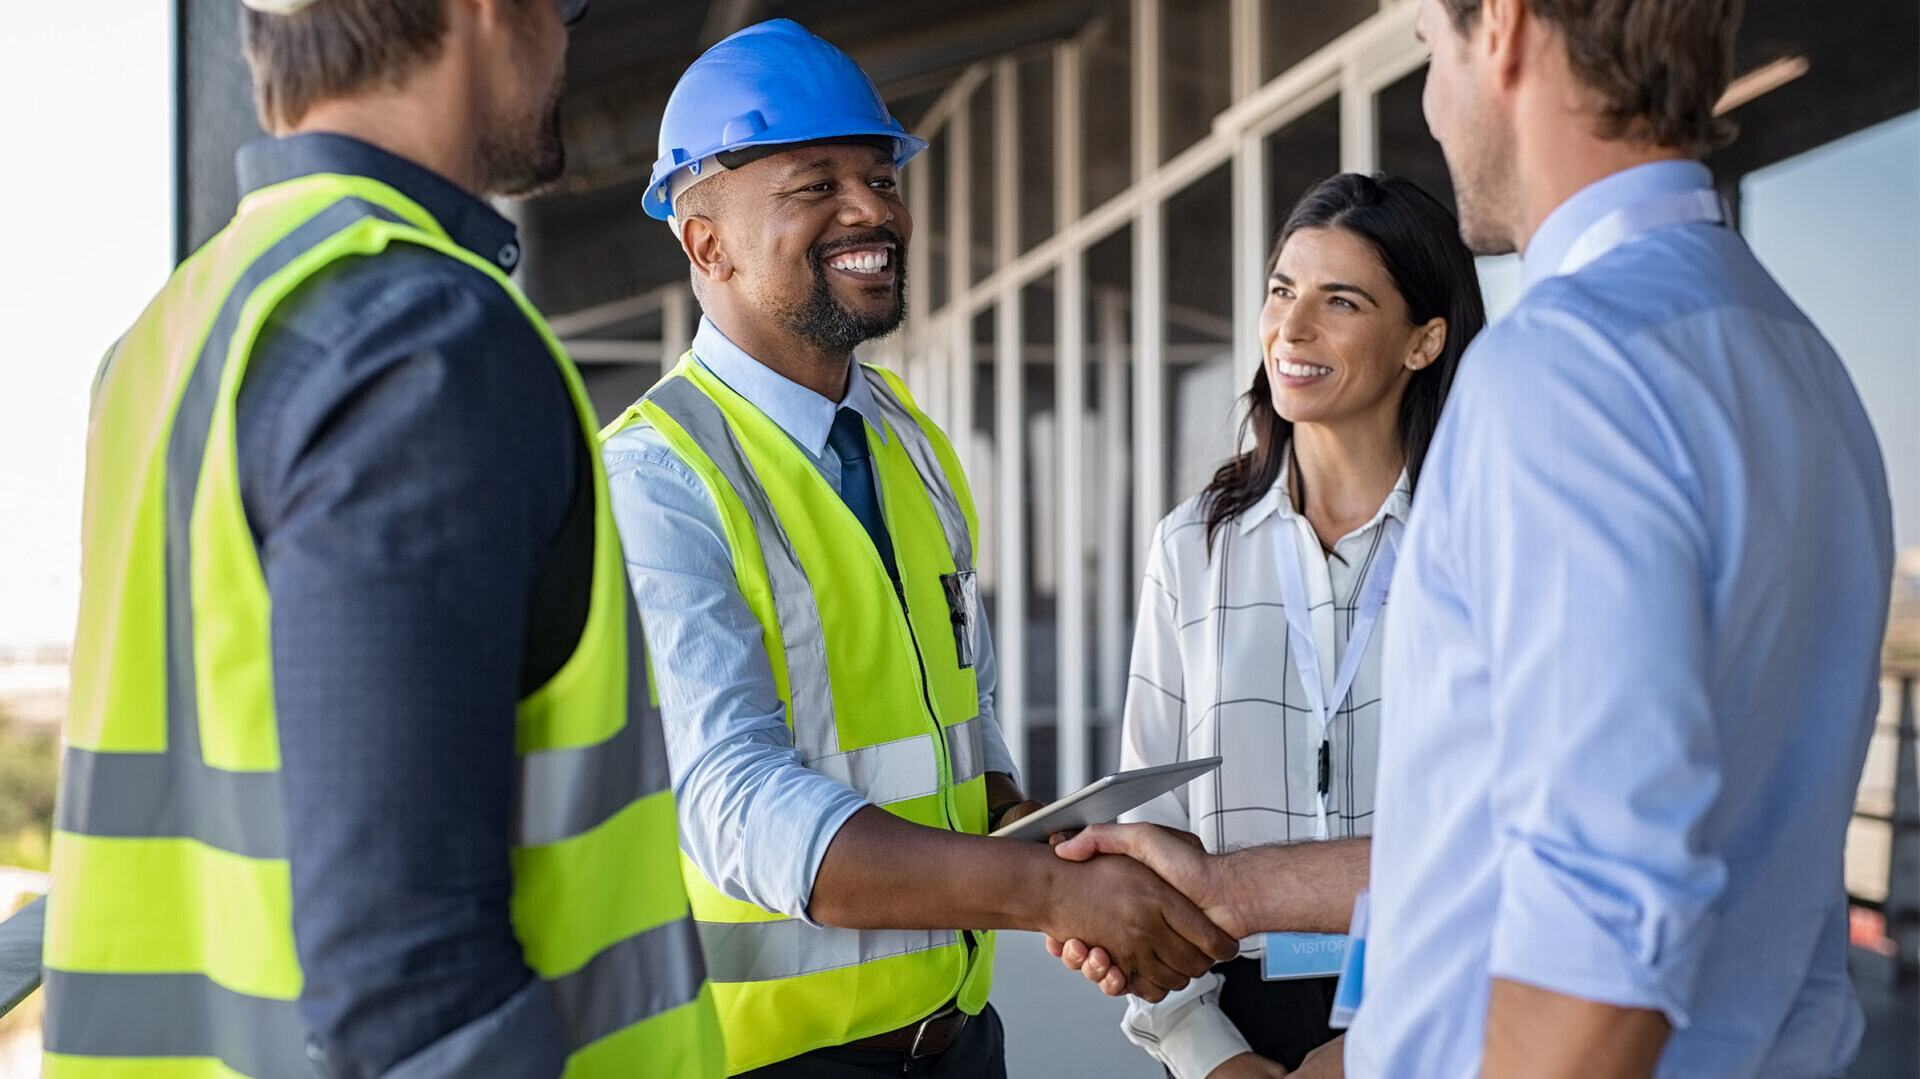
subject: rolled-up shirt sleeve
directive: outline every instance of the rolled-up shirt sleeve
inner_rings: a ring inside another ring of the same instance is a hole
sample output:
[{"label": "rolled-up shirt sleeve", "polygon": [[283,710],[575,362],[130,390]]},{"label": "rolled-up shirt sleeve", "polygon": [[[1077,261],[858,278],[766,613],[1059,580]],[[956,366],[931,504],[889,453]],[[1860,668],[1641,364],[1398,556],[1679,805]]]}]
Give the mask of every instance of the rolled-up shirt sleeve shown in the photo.
[{"label": "rolled-up shirt sleeve", "polygon": [[1679,436],[1605,334],[1545,308],[1490,329],[1454,396],[1459,446],[1457,503],[1443,510],[1487,656],[1496,757],[1491,805],[1500,855],[1501,896],[1491,940],[1491,975],[1610,1005],[1656,1009],[1683,1028],[1726,868],[1707,831],[1721,779],[1719,748],[1707,681],[1708,536],[1692,476],[1680,465]]},{"label": "rolled-up shirt sleeve", "polygon": [[813,883],[832,837],[867,800],[846,786],[804,766],[786,723],[760,625],[739,591],[717,509],[702,481],[650,430],[634,427],[610,440],[603,449],[614,510],[645,632],[663,717],[684,850],[712,885],[731,897],[808,921],[807,910]]}]

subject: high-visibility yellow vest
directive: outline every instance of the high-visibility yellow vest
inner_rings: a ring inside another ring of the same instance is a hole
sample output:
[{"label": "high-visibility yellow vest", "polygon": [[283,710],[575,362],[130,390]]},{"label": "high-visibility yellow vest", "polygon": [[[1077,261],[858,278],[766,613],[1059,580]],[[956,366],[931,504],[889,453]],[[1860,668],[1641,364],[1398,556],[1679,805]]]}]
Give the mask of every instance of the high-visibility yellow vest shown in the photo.
[{"label": "high-visibility yellow vest", "polygon": [[[83,584],[44,947],[46,1074],[52,1079],[95,1077],[310,1079],[305,1027],[296,1005],[303,979],[294,944],[268,629],[271,601],[241,502],[234,427],[236,399],[258,334],[279,302],[328,263],[406,242],[438,251],[492,276],[547,342],[568,385],[590,447],[594,420],[578,375],[539,315],[496,267],[457,246],[428,212],[390,187],[366,178],[315,174],[251,193],[229,226],[180,267],[110,356],[99,380],[90,426],[83,534]],[[518,769],[511,918],[530,968],[549,985],[568,1042],[567,1077],[718,1076],[724,1051],[678,864],[675,813],[658,719],[644,686],[644,652],[601,469],[595,463],[594,562],[588,616],[575,650],[550,680],[517,704]]]},{"label": "high-visibility yellow vest", "polygon": [[[705,483],[719,511],[741,593],[757,617],[793,738],[807,766],[845,784],[895,815],[925,826],[975,834],[986,831],[984,746],[971,653],[977,602],[972,563],[979,528],[960,464],[941,431],[915,407],[897,375],[859,366],[886,420],[884,442],[867,431],[876,488],[900,573],[898,592],[862,524],[783,430],[689,355],[602,436],[639,423],[652,426]],[[971,1015],[983,1008],[991,985],[993,934],[949,931],[863,931],[810,925],[722,894],[688,860],[684,869],[725,1031],[730,1074],[895,1029],[927,1016],[953,998]]]}]

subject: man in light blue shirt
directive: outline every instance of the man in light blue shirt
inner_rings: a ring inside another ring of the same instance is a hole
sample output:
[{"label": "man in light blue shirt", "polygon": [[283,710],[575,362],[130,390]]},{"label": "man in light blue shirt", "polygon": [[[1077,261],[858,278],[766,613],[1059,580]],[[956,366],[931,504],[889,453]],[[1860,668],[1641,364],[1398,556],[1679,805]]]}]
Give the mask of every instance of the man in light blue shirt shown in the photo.
[{"label": "man in light blue shirt", "polygon": [[733,1071],[783,1079],[867,1073],[1003,1077],[1004,1048],[987,994],[993,944],[975,931],[1014,927],[1101,941],[1119,954],[1137,992],[1158,998],[1237,949],[1183,894],[1124,857],[1070,867],[1040,845],[978,834],[1039,807],[1023,796],[990,707],[995,674],[987,631],[974,603],[970,496],[929,420],[911,410],[897,384],[855,362],[854,349],[900,324],[912,220],[899,189],[899,170],[924,143],[903,131],[853,60],[793,22],[771,19],[723,40],[684,73],[667,107],[647,209],[675,230],[705,314],[689,358],[667,375],[604,446],[612,502],[650,646],[687,857],[702,879],[692,890]]},{"label": "man in light blue shirt", "polygon": [[[801,765],[756,620],[739,593],[733,563],[713,496],[654,427],[636,424],[603,444],[615,511],[633,580],[646,588],[644,607],[649,646],[665,658],[654,665],[663,710],[677,718],[665,728],[682,812],[682,845],[719,888],[767,909],[803,916],[822,857],[832,836],[867,801],[845,785]],[[785,378],[742,351],[704,316],[691,346],[696,360],[768,415],[795,442],[836,491],[842,488],[842,463],[827,441],[839,407],[851,408],[884,439],[886,426],[864,378],[852,378],[840,404]],[[976,667],[987,771],[1013,780],[1017,770],[993,717],[995,669],[990,633],[984,616],[975,624]]]},{"label": "man in light blue shirt", "polygon": [[[1423,105],[1453,174],[1466,240],[1481,253],[1524,251],[1524,298],[1470,347],[1431,451],[1399,565],[1385,644],[1384,713],[1363,1002],[1347,1043],[1346,1074],[1365,1077],[1568,1076],[1832,1077],[1853,1059],[1863,1027],[1847,976],[1843,841],[1874,715],[1892,554],[1887,486],[1873,434],[1840,360],[1724,221],[1707,171],[1691,159],[1727,137],[1712,109],[1727,81],[1736,4],[1584,4],[1559,0],[1424,0],[1417,27],[1433,53]],[[1165,840],[1092,835],[1063,850],[1140,848],[1226,928],[1323,928],[1358,887],[1354,861],[1310,863],[1284,849],[1248,852],[1240,867],[1170,865]],[[1286,896],[1258,897],[1234,879],[1293,885]]]}]

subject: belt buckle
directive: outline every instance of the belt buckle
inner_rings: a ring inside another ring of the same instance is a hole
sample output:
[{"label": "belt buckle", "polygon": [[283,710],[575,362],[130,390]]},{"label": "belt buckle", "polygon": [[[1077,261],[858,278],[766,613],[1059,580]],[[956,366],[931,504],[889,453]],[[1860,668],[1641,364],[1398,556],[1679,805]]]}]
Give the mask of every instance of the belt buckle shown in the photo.
[{"label": "belt buckle", "polygon": [[951,1015],[959,1010],[957,1005],[950,1005],[923,1019],[917,1026],[913,1040],[907,1054],[908,1060],[915,1060],[934,1055],[932,1052],[921,1054],[921,1046],[930,1025]]}]

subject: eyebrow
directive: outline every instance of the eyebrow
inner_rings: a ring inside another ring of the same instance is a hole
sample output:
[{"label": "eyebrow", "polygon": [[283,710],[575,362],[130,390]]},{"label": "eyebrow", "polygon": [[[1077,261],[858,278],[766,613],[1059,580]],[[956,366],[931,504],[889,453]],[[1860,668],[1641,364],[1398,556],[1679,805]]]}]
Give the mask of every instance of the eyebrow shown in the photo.
[{"label": "eyebrow", "polygon": [[808,173],[826,171],[832,168],[835,162],[830,158],[822,158],[809,162],[801,163],[790,166],[786,172],[785,178],[790,180]]},{"label": "eyebrow", "polygon": [[[1331,282],[1320,286],[1322,291],[1336,293],[1351,293],[1361,296],[1376,307],[1381,306],[1378,300],[1360,286],[1337,282]],[[1295,286],[1295,282],[1285,274],[1275,271],[1269,278],[1291,288]]]},{"label": "eyebrow", "polygon": [[[783,180],[791,181],[809,173],[830,171],[837,163],[831,156],[789,166]],[[893,159],[889,153],[874,147],[875,158],[869,167],[876,167],[883,162],[891,164]]]}]

